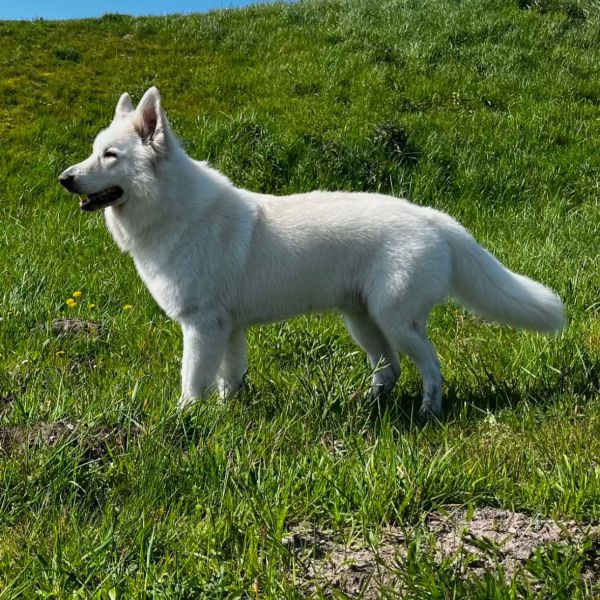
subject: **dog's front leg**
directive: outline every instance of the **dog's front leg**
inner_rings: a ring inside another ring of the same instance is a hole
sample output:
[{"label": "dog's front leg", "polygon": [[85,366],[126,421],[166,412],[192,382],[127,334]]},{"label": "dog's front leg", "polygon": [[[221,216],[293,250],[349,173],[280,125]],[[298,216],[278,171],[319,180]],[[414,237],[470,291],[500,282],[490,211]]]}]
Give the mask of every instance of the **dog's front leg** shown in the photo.
[{"label": "dog's front leg", "polygon": [[179,408],[184,409],[190,406],[194,401],[206,398],[210,393],[215,382],[216,374],[222,359],[226,342],[230,332],[223,319],[213,315],[192,315],[180,320],[183,334],[182,386]]},{"label": "dog's front leg", "polygon": [[241,327],[233,330],[227,341],[217,377],[217,383],[222,400],[226,400],[242,391],[244,387],[244,377],[248,366],[247,361],[247,356],[245,332]]}]

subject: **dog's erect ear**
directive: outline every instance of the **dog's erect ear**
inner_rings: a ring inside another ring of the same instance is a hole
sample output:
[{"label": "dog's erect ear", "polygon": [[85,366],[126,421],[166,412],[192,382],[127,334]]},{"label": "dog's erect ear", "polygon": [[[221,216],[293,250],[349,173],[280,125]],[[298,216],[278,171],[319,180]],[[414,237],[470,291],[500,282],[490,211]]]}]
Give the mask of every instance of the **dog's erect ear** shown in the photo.
[{"label": "dog's erect ear", "polygon": [[126,115],[134,110],[131,99],[128,93],[126,92],[121,95],[119,100],[115,109],[115,118],[120,118]]},{"label": "dog's erect ear", "polygon": [[168,129],[168,123],[164,111],[162,110],[160,93],[156,87],[150,87],[143,96],[136,109],[136,113],[134,124],[136,130],[144,142],[150,144],[158,152],[163,152],[167,149]]}]

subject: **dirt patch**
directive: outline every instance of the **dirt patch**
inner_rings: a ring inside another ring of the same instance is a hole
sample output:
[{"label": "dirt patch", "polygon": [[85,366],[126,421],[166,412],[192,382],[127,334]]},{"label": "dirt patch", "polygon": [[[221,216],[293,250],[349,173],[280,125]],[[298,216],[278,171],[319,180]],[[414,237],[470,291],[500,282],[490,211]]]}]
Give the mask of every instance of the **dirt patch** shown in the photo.
[{"label": "dirt patch", "polygon": [[[472,575],[479,576],[486,571],[496,572],[501,565],[508,579],[533,556],[535,549],[551,544],[565,545],[580,541],[587,536],[597,537],[598,531],[572,521],[559,523],[551,520],[496,508],[480,508],[469,514],[465,509],[455,509],[446,514],[434,513],[427,518],[424,527],[423,547],[430,545],[429,549],[439,562],[444,558],[455,557],[460,561],[464,576]],[[349,544],[341,542],[329,532],[315,531],[304,525],[294,529],[281,541],[293,554],[296,560],[297,579],[300,590],[309,595],[319,592],[329,596],[338,590],[352,598],[358,597],[370,600],[381,597],[384,590],[393,596],[402,594],[402,584],[399,564],[407,557],[410,543],[415,537],[416,530],[405,530],[395,527],[383,529],[375,546],[363,540],[355,540]],[[595,582],[600,580],[600,559],[594,559],[587,566],[584,577]]]},{"label": "dirt patch", "polygon": [[289,548],[295,555],[297,567],[297,579],[300,590],[308,595],[319,593],[330,595],[337,590],[352,598],[359,597],[369,600],[380,598],[381,589],[400,590],[400,582],[392,569],[398,552],[405,554],[406,538],[400,530],[389,528],[383,532],[376,548],[369,545],[362,540],[356,540],[349,544],[341,543],[335,540],[331,532],[313,531],[302,525],[298,530],[282,540],[283,545]]},{"label": "dirt patch", "polygon": [[0,395],[0,416],[9,411],[12,407],[16,399],[13,394],[9,394],[5,395]]},{"label": "dirt patch", "polygon": [[102,337],[105,332],[102,324],[77,318],[57,318],[52,320],[51,327],[53,332],[60,337],[63,337],[79,335],[86,335],[96,337]]},{"label": "dirt patch", "polygon": [[0,428],[0,454],[20,453],[26,449],[45,446],[56,446],[59,442],[81,447],[84,451],[85,457],[91,460],[98,459],[108,454],[123,453],[131,441],[136,438],[140,431],[137,426],[126,429],[115,426],[92,426],[68,420],[53,423],[41,422],[27,427],[20,425]]},{"label": "dirt patch", "polygon": [[464,509],[454,511],[444,516],[437,513],[431,515],[427,521],[427,527],[435,537],[439,552],[438,556],[450,556],[462,552],[472,556],[471,570],[481,575],[487,569],[494,569],[497,562],[502,565],[508,578],[531,557],[535,548],[550,544],[565,544],[582,537],[586,532],[583,527],[573,521],[559,523],[551,520],[495,508],[476,509],[470,517]]}]

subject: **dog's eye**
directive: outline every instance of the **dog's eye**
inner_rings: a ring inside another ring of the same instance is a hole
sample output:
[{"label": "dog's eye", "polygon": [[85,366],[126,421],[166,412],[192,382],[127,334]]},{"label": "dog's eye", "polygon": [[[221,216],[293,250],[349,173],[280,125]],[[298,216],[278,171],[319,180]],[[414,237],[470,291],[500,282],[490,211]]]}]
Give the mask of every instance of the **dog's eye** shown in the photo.
[{"label": "dog's eye", "polygon": [[104,158],[117,158],[117,153],[111,150],[108,150],[104,152]]}]

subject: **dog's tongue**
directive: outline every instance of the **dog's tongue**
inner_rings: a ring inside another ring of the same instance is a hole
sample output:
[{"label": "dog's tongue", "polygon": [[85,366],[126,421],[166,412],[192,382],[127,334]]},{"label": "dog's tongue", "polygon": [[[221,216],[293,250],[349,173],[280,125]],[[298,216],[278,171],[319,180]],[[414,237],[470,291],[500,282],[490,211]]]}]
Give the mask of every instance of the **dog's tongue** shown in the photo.
[{"label": "dog's tongue", "polygon": [[84,196],[80,198],[80,200],[79,205],[80,209],[84,210],[88,209],[92,202],[92,201],[88,196]]},{"label": "dog's tongue", "polygon": [[119,187],[110,187],[96,193],[91,193],[80,198],[80,209],[89,212],[102,209],[112,205],[122,196],[123,190]]}]

